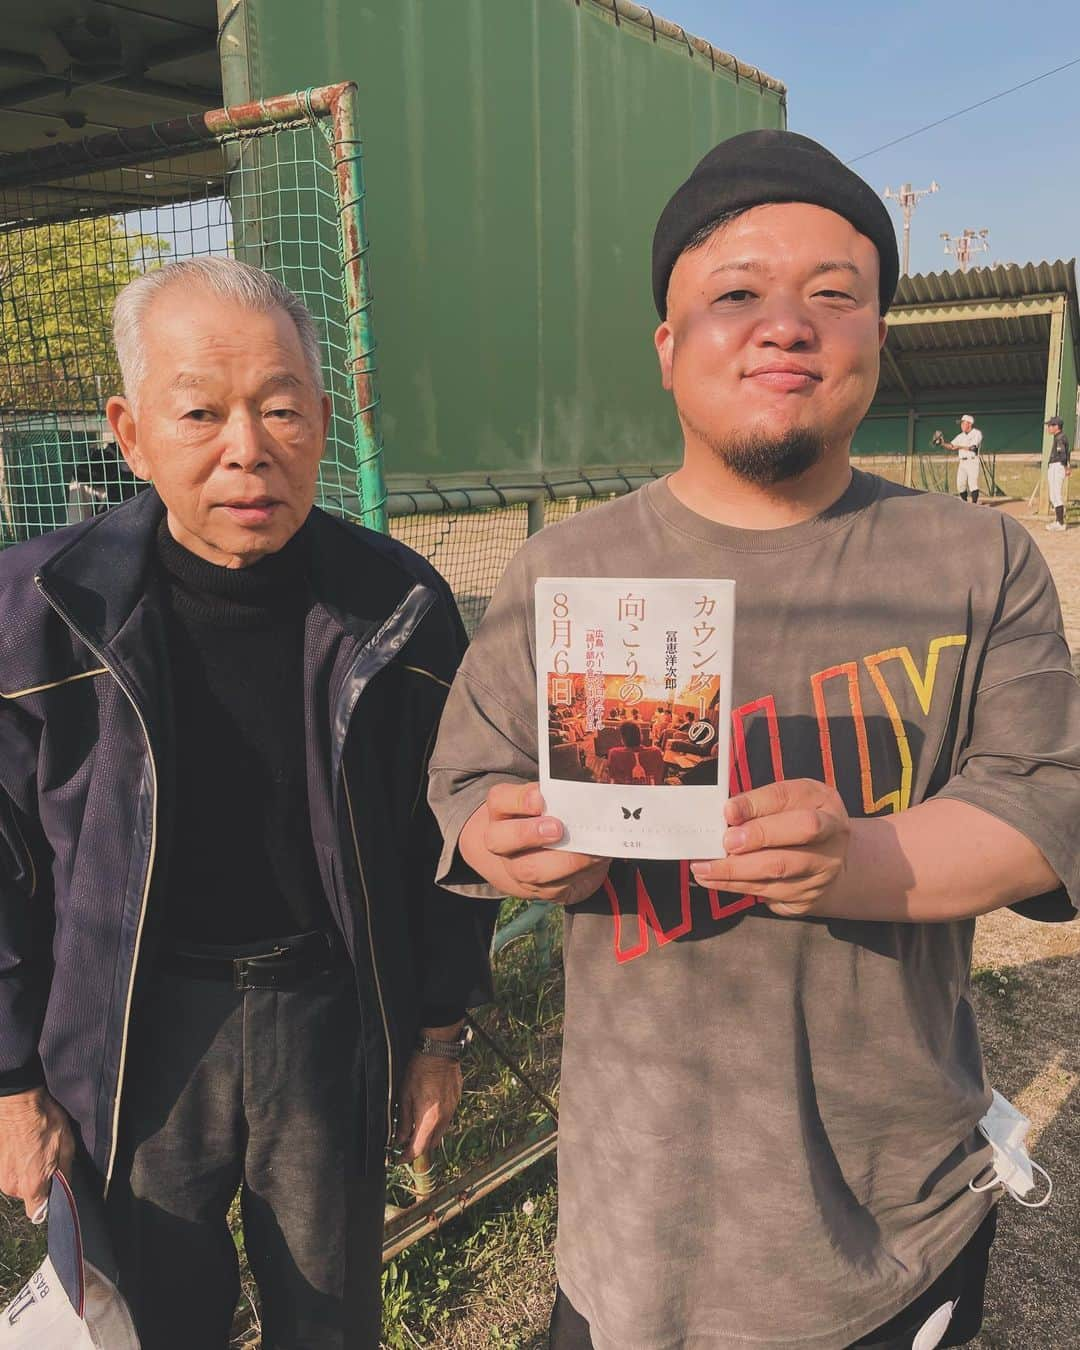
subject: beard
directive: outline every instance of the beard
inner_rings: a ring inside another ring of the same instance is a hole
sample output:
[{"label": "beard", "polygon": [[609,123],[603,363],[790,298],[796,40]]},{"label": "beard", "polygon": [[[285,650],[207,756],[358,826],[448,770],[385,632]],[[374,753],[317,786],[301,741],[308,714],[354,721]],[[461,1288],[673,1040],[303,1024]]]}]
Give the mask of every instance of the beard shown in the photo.
[{"label": "beard", "polygon": [[764,432],[750,432],[739,438],[727,438],[723,442],[687,422],[688,427],[730,471],[746,482],[762,487],[769,487],[799,477],[821,461],[828,445],[821,431],[810,428],[793,428],[774,436]]}]

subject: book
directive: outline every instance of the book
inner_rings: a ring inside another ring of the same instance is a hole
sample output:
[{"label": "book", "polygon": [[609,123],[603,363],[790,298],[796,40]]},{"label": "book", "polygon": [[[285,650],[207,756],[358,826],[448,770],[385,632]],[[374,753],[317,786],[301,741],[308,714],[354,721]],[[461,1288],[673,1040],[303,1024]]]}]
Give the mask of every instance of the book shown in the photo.
[{"label": "book", "polygon": [[539,578],[535,584],[537,698],[540,787],[548,813],[563,822],[564,836],[555,848],[604,856],[678,860],[723,857],[724,805],[729,795],[730,718],[735,589],[731,579]]}]

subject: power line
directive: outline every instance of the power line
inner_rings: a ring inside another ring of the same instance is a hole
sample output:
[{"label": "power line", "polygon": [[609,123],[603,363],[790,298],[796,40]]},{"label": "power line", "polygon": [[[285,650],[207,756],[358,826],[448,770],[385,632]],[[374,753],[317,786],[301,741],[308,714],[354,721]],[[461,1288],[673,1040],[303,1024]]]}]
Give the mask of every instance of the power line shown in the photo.
[{"label": "power line", "polygon": [[847,161],[849,165],[885,150],[995,101],[1029,86],[1080,63],[1080,56],[1010,88],[990,96],[866,152]]}]

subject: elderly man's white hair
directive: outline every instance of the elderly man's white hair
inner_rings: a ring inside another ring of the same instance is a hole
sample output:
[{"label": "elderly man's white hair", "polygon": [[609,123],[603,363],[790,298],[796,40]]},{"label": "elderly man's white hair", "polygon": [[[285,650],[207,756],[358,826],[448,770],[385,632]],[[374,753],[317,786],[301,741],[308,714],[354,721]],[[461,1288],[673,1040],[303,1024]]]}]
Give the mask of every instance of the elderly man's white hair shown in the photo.
[{"label": "elderly man's white hair", "polygon": [[220,299],[235,302],[238,307],[261,313],[277,308],[283,309],[294,323],[314,385],[320,394],[324,389],[318,333],[311,313],[298,297],[269,273],[234,259],[223,257],[205,257],[170,263],[136,277],[119,292],[113,308],[113,337],[126,396],[134,402],[146,371],[146,360],[143,327],[146,310],[165,291],[175,286],[201,286]]}]

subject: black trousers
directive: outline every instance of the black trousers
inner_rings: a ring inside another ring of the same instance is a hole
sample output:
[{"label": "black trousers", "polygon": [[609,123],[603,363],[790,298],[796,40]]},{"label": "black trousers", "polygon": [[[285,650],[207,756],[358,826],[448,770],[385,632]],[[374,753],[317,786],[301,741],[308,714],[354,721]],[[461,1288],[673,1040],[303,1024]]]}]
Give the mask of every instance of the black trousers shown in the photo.
[{"label": "black trousers", "polygon": [[[848,1350],[909,1350],[919,1329],[941,1305],[948,1301],[959,1302],[941,1347],[961,1346],[974,1338],[981,1328],[985,1282],[990,1251],[996,1231],[997,1212],[994,1208],[958,1256],[928,1289],[890,1321],[855,1342]],[[573,1307],[560,1288],[557,1292],[550,1325],[549,1350],[593,1350],[588,1323]]]},{"label": "black trousers", "polygon": [[238,1253],[226,1217],[239,1189],[245,1252],[260,1293],[263,1350],[377,1350],[380,1330],[380,1278],[385,1177],[359,1175],[365,1117],[357,999],[352,969],[339,967],[287,991],[235,990],[227,982],[161,973],[145,1006],[139,1008],[125,1081],[120,1148],[105,1215],[120,1269],[120,1286],[134,1315],[143,1350],[226,1350],[239,1294]]}]

